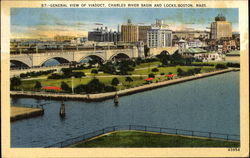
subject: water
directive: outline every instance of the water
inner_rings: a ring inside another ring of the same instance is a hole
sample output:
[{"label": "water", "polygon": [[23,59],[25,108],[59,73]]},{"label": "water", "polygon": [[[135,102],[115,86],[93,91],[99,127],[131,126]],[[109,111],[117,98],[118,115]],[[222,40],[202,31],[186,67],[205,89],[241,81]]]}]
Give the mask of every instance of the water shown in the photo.
[{"label": "water", "polygon": [[[11,147],[44,147],[64,140],[82,135],[86,133],[101,129],[109,126],[118,125],[127,125],[131,124],[174,128],[192,130],[205,131],[239,135],[240,131],[239,122],[239,72],[232,72],[205,78],[182,83],[153,90],[122,97],[119,98],[119,106],[114,106],[113,100],[108,100],[101,102],[93,102],[89,103],[77,101],[65,101],[66,117],[63,121],[59,116],[59,110],[61,102],[55,101],[45,106],[45,112],[44,116],[18,121],[11,123]],[[14,105],[37,104],[51,101],[26,98],[16,98],[12,97],[12,102]]]}]

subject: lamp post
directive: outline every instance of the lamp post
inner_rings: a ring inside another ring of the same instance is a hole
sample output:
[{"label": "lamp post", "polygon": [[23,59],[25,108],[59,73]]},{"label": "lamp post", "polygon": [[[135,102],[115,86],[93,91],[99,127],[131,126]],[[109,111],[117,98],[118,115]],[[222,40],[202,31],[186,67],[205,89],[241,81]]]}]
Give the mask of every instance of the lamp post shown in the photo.
[{"label": "lamp post", "polygon": [[73,82],[74,76],[71,77],[72,81],[71,84],[72,82],[72,94],[74,94],[74,83]]}]

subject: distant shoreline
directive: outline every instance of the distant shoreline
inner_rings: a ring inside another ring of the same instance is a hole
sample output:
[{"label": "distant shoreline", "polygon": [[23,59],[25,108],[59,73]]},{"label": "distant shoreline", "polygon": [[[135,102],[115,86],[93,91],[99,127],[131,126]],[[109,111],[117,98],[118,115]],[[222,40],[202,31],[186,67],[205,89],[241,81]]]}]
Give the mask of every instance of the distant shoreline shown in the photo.
[{"label": "distant shoreline", "polygon": [[93,101],[101,101],[109,99],[113,99],[117,92],[118,96],[123,96],[132,94],[140,92],[154,89],[166,86],[180,83],[184,82],[198,79],[228,72],[235,71],[240,71],[240,69],[238,68],[227,68],[229,69],[225,69],[206,73],[196,74],[196,75],[179,78],[173,80],[161,81],[157,83],[153,83],[145,85],[127,89],[121,90],[116,92],[112,92],[93,94],[88,94],[90,95],[84,94],[74,94],[52,93],[36,92],[28,91],[24,92],[20,91],[10,91],[10,96],[25,97],[38,98],[42,98],[56,100],[72,100]]}]

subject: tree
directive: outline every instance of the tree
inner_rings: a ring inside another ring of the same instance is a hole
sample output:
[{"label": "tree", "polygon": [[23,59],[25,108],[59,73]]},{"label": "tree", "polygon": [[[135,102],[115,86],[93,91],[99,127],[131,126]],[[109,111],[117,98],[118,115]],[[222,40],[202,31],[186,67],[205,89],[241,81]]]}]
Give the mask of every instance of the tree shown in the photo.
[{"label": "tree", "polygon": [[48,79],[61,79],[62,77],[63,76],[55,73],[51,74],[49,77],[48,75]]},{"label": "tree", "polygon": [[182,76],[184,71],[180,68],[177,69],[177,74],[178,76]]},{"label": "tree", "polygon": [[98,70],[94,69],[90,72],[93,74],[98,74]]},{"label": "tree", "polygon": [[36,80],[34,88],[37,89],[41,89],[42,85],[41,86],[41,82],[37,81]]},{"label": "tree", "polygon": [[16,90],[17,88],[17,86],[21,85],[21,79],[18,77],[12,77],[11,80],[10,89],[12,90]]},{"label": "tree", "polygon": [[154,72],[158,72],[159,70],[160,69],[154,68],[150,71]]},{"label": "tree", "polygon": [[86,85],[82,84],[78,85],[78,86],[74,88],[74,92],[77,93],[82,93],[86,91]]},{"label": "tree", "polygon": [[86,76],[84,72],[72,72],[72,75],[70,76],[74,76],[76,78],[83,78],[81,77]]},{"label": "tree", "polygon": [[228,67],[226,65],[222,64],[218,64],[214,67],[217,69],[226,69]]},{"label": "tree", "polygon": [[62,91],[63,90],[66,92],[71,92],[72,90],[71,86],[70,88],[68,84],[62,81],[61,84]]},{"label": "tree", "polygon": [[106,91],[104,92],[112,92],[117,90],[116,87],[112,86],[105,86],[104,90]]},{"label": "tree", "polygon": [[126,77],[125,81],[130,83],[131,82],[134,80],[130,77]]},{"label": "tree", "polygon": [[117,86],[119,84],[119,80],[115,77],[114,79],[113,77],[111,84],[115,86]]},{"label": "tree", "polygon": [[99,81],[100,80],[95,78],[91,80],[86,86],[86,92],[89,93],[99,93],[103,91],[104,91],[105,85],[105,84]]},{"label": "tree", "polygon": [[151,78],[155,78],[155,75],[151,73],[152,74],[148,74],[148,77]]},{"label": "tree", "polygon": [[182,65],[184,63],[184,59],[182,58],[181,54],[180,54],[177,52],[176,52],[172,55],[171,55],[170,59],[172,64],[178,65],[176,64]]}]

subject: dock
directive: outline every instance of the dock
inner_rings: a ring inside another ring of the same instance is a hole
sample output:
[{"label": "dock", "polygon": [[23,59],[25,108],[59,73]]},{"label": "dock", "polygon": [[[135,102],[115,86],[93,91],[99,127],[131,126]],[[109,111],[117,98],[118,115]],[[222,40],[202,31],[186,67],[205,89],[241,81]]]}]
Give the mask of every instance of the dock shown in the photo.
[{"label": "dock", "polygon": [[15,106],[11,106],[11,116],[10,120],[13,121],[29,118],[40,116],[44,114],[44,109],[40,108],[35,108],[23,107]]}]

